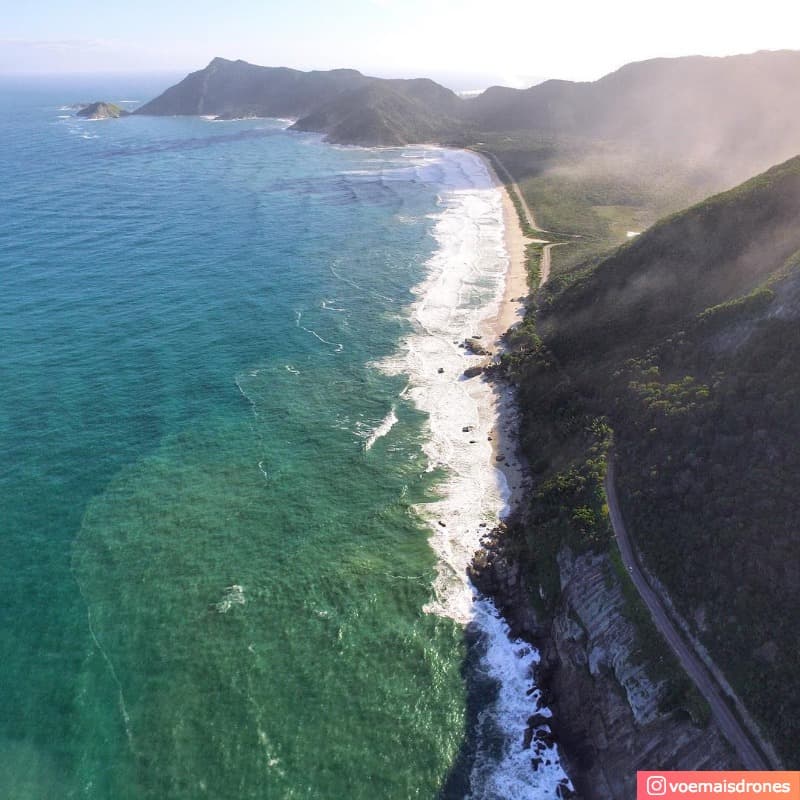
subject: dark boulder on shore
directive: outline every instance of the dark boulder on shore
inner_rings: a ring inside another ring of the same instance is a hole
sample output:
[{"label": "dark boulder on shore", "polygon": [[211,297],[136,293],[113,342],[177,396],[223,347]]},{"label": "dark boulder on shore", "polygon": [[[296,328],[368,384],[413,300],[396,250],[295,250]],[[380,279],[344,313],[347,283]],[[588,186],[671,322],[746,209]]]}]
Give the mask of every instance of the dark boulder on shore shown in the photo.
[{"label": "dark boulder on shore", "polygon": [[490,351],[486,349],[482,343],[478,341],[478,337],[472,337],[465,339],[464,346],[467,350],[476,355],[483,355],[487,356],[492,354]]}]

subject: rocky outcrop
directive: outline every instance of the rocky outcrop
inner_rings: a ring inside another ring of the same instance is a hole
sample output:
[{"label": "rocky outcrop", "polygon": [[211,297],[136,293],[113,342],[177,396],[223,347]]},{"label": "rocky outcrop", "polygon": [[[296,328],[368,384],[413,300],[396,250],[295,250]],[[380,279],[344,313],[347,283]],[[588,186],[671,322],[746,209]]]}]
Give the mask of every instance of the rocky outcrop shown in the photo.
[{"label": "rocky outcrop", "polygon": [[486,348],[480,340],[482,337],[478,335],[465,339],[462,346],[469,352],[475,355],[480,355],[487,356],[492,355],[492,352]]},{"label": "rocky outcrop", "polygon": [[531,602],[532,592],[519,565],[515,560],[508,558],[503,546],[506,529],[503,522],[482,539],[482,549],[477,552],[468,570],[471,581],[481,593],[493,599],[498,609],[509,625],[513,638],[523,638],[529,641],[539,642],[547,636],[547,628],[537,616]]},{"label": "rocky outcrop", "polygon": [[102,101],[98,101],[82,107],[75,113],[80,117],[92,120],[108,119],[129,116],[129,113],[115,104]]},{"label": "rocky outcrop", "polygon": [[554,711],[551,723],[567,771],[579,795],[587,800],[631,800],[635,795],[636,770],[734,769],[740,765],[714,724],[698,728],[684,712],[663,713],[658,709],[665,687],[650,680],[645,667],[635,656],[635,626],[623,615],[624,601],[621,587],[606,556],[588,553],[577,556],[564,547],[557,558],[562,590],[554,611],[545,618],[534,611],[532,599],[537,588],[527,585],[523,573],[504,550],[503,529],[496,530],[486,539],[485,550],[476,555],[470,574],[479,590],[494,598],[515,634],[535,642],[542,652],[536,680],[544,693],[543,702]]},{"label": "rocky outcrop", "polygon": [[463,376],[468,379],[475,377],[483,373],[488,365],[489,364],[485,362],[480,364],[474,365],[467,368],[463,371]]}]

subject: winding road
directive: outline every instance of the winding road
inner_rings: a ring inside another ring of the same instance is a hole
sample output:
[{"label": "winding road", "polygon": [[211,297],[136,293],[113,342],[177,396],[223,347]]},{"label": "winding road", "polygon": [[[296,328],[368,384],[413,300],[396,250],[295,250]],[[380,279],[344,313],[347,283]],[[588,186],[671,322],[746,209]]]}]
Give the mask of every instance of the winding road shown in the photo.
[{"label": "winding road", "polygon": [[656,626],[679,660],[686,673],[709,704],[713,717],[724,735],[735,749],[745,768],[749,770],[771,770],[773,766],[753,741],[751,736],[731,710],[720,686],[700,658],[694,651],[672,621],[665,606],[642,572],[621,514],[615,487],[613,462],[609,461],[605,482],[605,489],[611,522],[623,561],[636,588],[649,611]]}]

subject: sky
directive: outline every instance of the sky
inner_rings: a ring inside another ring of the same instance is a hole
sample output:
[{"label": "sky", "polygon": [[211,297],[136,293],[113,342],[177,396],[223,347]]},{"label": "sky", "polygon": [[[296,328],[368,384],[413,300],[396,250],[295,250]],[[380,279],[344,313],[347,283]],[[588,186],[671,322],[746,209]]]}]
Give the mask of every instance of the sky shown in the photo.
[{"label": "sky", "polygon": [[351,67],[380,77],[429,75],[456,89],[482,88],[492,82],[521,87],[545,78],[594,80],[628,62],[656,57],[698,54],[718,56],[762,50],[800,49],[800,4],[791,0],[761,0],[756,4],[714,0],[549,0],[282,0],[27,0],[0,0],[0,74],[103,72],[187,72],[204,67],[215,55],[265,65],[312,69]]}]

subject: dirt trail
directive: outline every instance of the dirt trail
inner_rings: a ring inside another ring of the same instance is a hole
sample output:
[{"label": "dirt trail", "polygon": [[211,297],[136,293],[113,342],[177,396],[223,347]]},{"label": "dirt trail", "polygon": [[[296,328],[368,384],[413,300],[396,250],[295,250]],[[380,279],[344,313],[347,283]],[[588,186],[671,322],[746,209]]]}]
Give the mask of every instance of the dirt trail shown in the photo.
[{"label": "dirt trail", "polygon": [[[503,177],[503,182],[509,194],[515,196],[523,212],[525,220],[530,228],[544,234],[550,233],[538,226],[533,212],[529,206],[518,184],[511,174],[497,158],[492,156],[490,160],[493,167]],[[543,287],[549,278],[551,270],[551,249],[561,243],[551,243],[546,239],[537,239],[526,237],[526,243],[539,243],[543,244],[540,266],[539,288]]]}]

